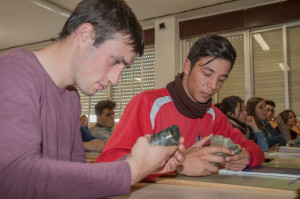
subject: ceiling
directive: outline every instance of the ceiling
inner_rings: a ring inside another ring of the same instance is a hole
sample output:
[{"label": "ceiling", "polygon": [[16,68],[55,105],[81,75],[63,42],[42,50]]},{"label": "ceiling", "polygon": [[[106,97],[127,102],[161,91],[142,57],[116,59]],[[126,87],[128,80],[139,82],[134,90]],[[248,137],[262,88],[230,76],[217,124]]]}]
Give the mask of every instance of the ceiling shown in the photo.
[{"label": "ceiling", "polygon": [[[30,0],[0,0],[0,51],[15,47],[27,45],[35,43],[41,43],[52,38],[56,38],[67,18],[37,5]],[[146,29],[154,26],[155,20],[162,19],[165,17],[176,16],[181,21],[193,18],[207,16],[215,14],[248,8],[283,1],[281,0],[126,0],[134,11],[141,22],[142,26]],[[74,9],[76,5],[80,0],[48,0],[39,0],[48,3],[53,3],[70,12]]]}]

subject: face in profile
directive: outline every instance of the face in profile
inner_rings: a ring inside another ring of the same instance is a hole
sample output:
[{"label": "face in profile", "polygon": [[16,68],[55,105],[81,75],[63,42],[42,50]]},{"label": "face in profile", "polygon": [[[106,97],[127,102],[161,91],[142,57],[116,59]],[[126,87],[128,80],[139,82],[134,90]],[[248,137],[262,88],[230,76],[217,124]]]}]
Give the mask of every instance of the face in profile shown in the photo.
[{"label": "face in profile", "polygon": [[267,106],[266,104],[267,116],[267,120],[270,121],[273,119],[275,110],[274,111],[274,107],[272,105],[268,104]]},{"label": "face in profile", "polygon": [[220,58],[213,61],[207,64],[205,64],[213,58],[211,57],[202,58],[196,62],[193,68],[191,66],[191,62],[187,59],[184,65],[184,74],[185,76],[183,80],[183,86],[187,94],[193,101],[201,103],[205,103],[212,98],[213,95],[221,88],[228,76],[230,72],[231,67],[231,63],[228,61]]},{"label": "face in profile", "polygon": [[97,47],[93,46],[94,40],[91,40],[88,44],[88,42],[81,46],[80,55],[73,62],[74,73],[76,84],[83,93],[87,95],[92,95],[99,90],[104,90],[109,84],[116,85],[122,72],[124,68],[129,68],[133,62],[136,55],[133,51],[133,49],[130,45],[125,43],[127,37],[117,34],[116,34],[114,38],[107,40],[103,43]]},{"label": "face in profile", "polygon": [[234,113],[230,113],[230,117],[234,118],[239,121],[243,123],[245,123],[246,119],[247,113],[245,109],[245,105],[243,101],[242,103],[238,103]]},{"label": "face in profile", "polygon": [[267,119],[267,115],[266,104],[264,100],[260,100],[262,101],[259,101],[255,108],[255,113],[258,120],[262,121]]},{"label": "face in profile", "polygon": [[295,126],[297,123],[296,114],[295,116],[293,112],[289,112],[289,116],[286,124],[290,126]]},{"label": "face in profile", "polygon": [[81,125],[82,126],[86,126],[88,121],[88,118],[86,117],[82,117],[80,121]]}]

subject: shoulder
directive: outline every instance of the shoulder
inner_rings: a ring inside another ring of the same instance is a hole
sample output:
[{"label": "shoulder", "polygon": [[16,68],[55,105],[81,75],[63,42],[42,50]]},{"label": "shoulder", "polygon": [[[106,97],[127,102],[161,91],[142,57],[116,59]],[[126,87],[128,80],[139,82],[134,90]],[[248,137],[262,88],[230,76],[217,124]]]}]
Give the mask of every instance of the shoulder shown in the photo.
[{"label": "shoulder", "polygon": [[92,134],[97,133],[106,132],[106,129],[103,127],[101,127],[95,126],[91,128],[90,131]]},{"label": "shoulder", "polygon": [[159,88],[161,89],[157,89],[145,91],[142,92],[135,96],[138,98],[146,98],[150,100],[154,100],[160,97],[166,96],[170,96],[166,88]]},{"label": "shoulder", "polygon": [[1,68],[6,67],[4,68],[16,70],[14,69],[16,68],[29,69],[36,65],[40,64],[39,63],[35,55],[30,51],[23,49],[15,49],[11,50],[1,54],[0,57]]},{"label": "shoulder", "polygon": [[219,110],[221,109],[219,109],[213,105],[211,105],[211,106],[207,111],[205,115],[205,117],[212,117],[212,118],[215,123],[215,121],[224,120],[224,118],[227,122],[227,117]]},{"label": "shoulder", "polygon": [[0,62],[1,68],[0,66],[1,79],[4,81],[13,81],[20,82],[20,84],[24,84],[24,82],[31,82],[38,81],[38,79],[45,79],[45,75],[44,74],[46,73],[44,69],[34,54],[30,51],[23,49],[15,49],[4,53],[0,55]]},{"label": "shoulder", "polygon": [[159,88],[161,89],[156,89],[142,92],[138,94],[134,97],[132,99],[130,102],[131,104],[135,105],[138,103],[143,103],[143,105],[147,104],[151,106],[155,103],[155,104],[160,103],[164,103],[172,101],[172,100],[166,88]]}]

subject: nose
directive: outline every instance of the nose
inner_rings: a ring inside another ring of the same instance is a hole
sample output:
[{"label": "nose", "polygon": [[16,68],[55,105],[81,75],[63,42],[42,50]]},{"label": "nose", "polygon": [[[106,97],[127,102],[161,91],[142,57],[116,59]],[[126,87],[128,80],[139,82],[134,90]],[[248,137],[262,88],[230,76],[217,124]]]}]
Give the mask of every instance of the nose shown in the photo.
[{"label": "nose", "polygon": [[218,78],[216,77],[212,78],[211,77],[208,85],[212,90],[215,90],[217,88],[218,82]]},{"label": "nose", "polygon": [[112,71],[109,76],[108,78],[109,82],[113,85],[116,85],[117,84],[121,74],[122,70],[122,68],[117,68],[117,69]]},{"label": "nose", "polygon": [[267,107],[263,107],[263,111],[266,113],[268,113],[267,109],[265,108]]}]

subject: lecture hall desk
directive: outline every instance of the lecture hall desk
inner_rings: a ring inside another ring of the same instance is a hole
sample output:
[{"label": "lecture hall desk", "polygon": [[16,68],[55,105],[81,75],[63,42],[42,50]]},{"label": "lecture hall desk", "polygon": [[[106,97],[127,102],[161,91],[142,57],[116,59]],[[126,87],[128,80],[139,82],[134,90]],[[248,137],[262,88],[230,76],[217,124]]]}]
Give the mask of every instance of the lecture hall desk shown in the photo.
[{"label": "lecture hall desk", "polygon": [[[292,199],[298,199],[300,196],[300,179],[283,178],[273,177],[251,176],[232,175],[224,174],[214,174],[214,175],[202,177],[188,177],[180,175],[177,176],[173,175],[158,178],[150,182],[136,183],[138,184],[133,185],[129,194],[111,198],[118,199],[153,199],[182,199],[205,198],[218,199],[216,198],[229,199],[235,198],[250,199],[279,199],[283,198]],[[272,157],[271,161],[263,164],[263,166],[270,167],[300,168],[300,158],[290,157],[279,157]],[[95,153],[87,153],[87,161],[93,163],[99,154]]]}]

